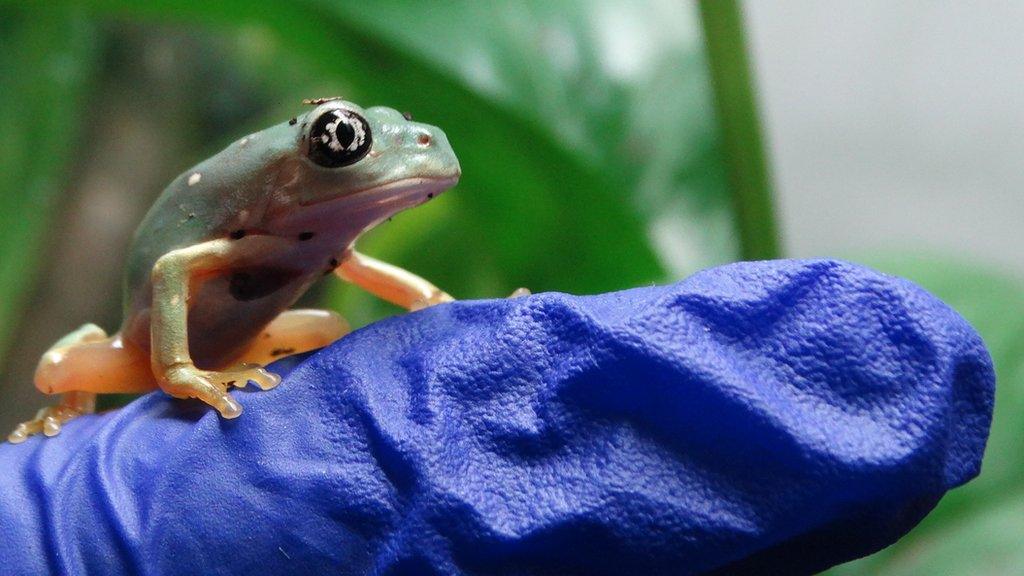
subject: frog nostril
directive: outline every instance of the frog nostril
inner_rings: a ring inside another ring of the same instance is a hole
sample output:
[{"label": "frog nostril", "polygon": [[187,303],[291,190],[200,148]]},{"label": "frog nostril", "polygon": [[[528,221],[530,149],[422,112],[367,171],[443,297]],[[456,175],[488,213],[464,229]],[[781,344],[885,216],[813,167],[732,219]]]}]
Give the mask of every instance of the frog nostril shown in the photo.
[{"label": "frog nostril", "polygon": [[416,137],[417,144],[423,147],[428,147],[431,143],[431,136],[427,133],[421,133]]},{"label": "frog nostril", "polygon": [[407,121],[412,121],[413,117],[411,113],[409,112],[402,112],[402,114],[403,118]]}]

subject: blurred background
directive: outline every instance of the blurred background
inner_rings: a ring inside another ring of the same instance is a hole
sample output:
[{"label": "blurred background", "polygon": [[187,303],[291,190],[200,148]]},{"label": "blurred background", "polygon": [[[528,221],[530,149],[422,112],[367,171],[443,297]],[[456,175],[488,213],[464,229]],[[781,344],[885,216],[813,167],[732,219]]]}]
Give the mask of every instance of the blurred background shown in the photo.
[{"label": "blurred background", "polygon": [[[1016,574],[1024,564],[1024,424],[1024,179],[1023,4],[1006,2],[765,2],[632,0],[477,2],[396,0],[197,3],[185,0],[53,2],[5,2],[0,7],[0,427],[7,430],[46,402],[30,383],[38,356],[59,336],[88,321],[112,331],[120,324],[120,273],[130,235],[152,201],[172,178],[237,138],[302,112],[302,98],[340,95],[364,105],[387,104],[444,129],[460,158],[465,177],[455,190],[380,227],[359,243],[363,251],[421,274],[460,298],[501,297],[515,288],[591,293],[678,280],[701,268],[742,259],[826,256],[850,259],[913,279],[943,298],[972,322],[990,345],[999,375],[996,416],[981,478],[949,494],[923,523],[897,545],[830,574]],[[304,302],[336,308],[357,327],[398,311],[328,278]]]}]

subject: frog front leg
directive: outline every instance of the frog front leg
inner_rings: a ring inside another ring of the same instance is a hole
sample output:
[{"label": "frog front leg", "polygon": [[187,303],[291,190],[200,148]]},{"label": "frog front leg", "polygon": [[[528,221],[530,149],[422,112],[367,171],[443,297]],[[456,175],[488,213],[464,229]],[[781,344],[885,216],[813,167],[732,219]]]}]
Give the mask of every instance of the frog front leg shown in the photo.
[{"label": "frog front leg", "polygon": [[[348,256],[335,271],[336,275],[345,281],[355,284],[382,299],[412,311],[418,310],[441,303],[453,301],[454,298],[425,279],[403,269],[351,250]],[[522,287],[515,290],[508,298],[513,298],[531,295],[530,289]]]},{"label": "frog front leg", "polygon": [[403,269],[351,250],[335,272],[341,279],[355,284],[382,299],[409,310],[417,310],[437,304],[454,300],[451,296],[428,281]]},{"label": "frog front leg", "polygon": [[265,237],[258,239],[254,237],[245,241],[245,246],[223,239],[215,240],[173,251],[161,257],[152,268],[152,301],[150,318],[152,370],[159,386],[171,396],[181,398],[197,398],[215,408],[224,418],[235,418],[241,414],[242,407],[228,392],[228,387],[235,383],[252,380],[263,389],[271,389],[279,383],[280,377],[258,366],[246,364],[226,371],[210,371],[197,368],[193,362],[188,347],[188,299],[192,280],[202,275],[214,273],[237,263],[248,254],[256,254],[277,248],[279,239]]}]

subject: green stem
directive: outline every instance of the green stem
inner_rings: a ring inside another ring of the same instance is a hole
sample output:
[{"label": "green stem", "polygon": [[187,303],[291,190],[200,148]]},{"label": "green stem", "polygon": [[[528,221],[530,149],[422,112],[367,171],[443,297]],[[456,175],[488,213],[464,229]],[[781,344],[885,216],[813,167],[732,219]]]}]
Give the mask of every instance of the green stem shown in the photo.
[{"label": "green stem", "polygon": [[772,188],[762,135],[753,83],[745,42],[742,13],[737,0],[700,0],[699,4],[706,52],[713,88],[724,153],[724,160],[731,187],[742,258],[749,260],[779,258],[781,251],[772,198]]}]

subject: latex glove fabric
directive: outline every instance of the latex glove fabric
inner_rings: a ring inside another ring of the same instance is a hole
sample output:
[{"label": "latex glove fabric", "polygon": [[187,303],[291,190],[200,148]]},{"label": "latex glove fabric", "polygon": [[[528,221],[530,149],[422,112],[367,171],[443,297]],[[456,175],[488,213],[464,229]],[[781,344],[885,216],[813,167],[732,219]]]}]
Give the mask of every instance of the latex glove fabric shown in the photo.
[{"label": "latex glove fabric", "polygon": [[204,405],[152,393],[119,410],[71,421],[59,436],[0,446],[0,572],[5,574],[82,573],[206,574],[809,574],[889,545],[916,524],[945,493],[978,474],[992,414],[994,377],[990,359],[977,333],[955,312],[914,284],[846,263],[830,261],[774,261],[736,264],[705,271],[677,284],[586,297],[549,293],[514,299],[454,302],[372,324],[311,355],[271,366],[285,378],[275,390],[237,394],[246,412],[236,420],[224,420]]}]

